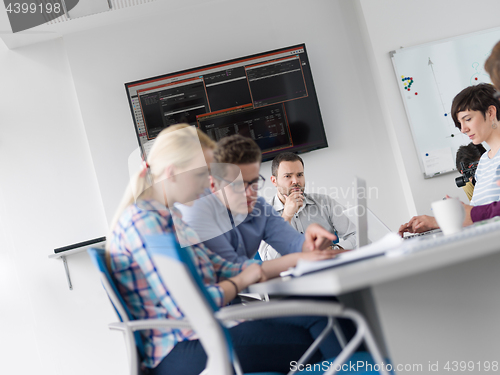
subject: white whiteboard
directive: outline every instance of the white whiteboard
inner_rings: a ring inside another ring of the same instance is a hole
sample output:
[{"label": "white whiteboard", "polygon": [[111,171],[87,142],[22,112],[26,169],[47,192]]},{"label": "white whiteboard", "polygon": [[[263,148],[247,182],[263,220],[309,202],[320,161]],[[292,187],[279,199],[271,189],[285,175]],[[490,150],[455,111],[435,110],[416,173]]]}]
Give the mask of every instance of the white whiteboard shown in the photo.
[{"label": "white whiteboard", "polygon": [[425,178],[429,178],[455,170],[455,158],[458,147],[470,143],[468,137],[462,134],[455,126],[450,113],[453,98],[465,87],[483,82],[492,83],[484,68],[484,63],[490,54],[493,47],[500,39],[500,27],[486,31],[401,49],[390,52],[399,86],[410,125],[414,141],[419,157],[420,166]]}]

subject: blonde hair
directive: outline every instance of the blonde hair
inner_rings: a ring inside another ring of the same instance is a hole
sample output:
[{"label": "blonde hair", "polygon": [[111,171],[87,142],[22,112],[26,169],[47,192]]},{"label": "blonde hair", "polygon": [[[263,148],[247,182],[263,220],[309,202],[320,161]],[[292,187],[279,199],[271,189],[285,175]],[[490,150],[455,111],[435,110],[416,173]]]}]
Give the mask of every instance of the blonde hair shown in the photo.
[{"label": "blonde hair", "polygon": [[[178,125],[173,125],[163,130],[156,138],[147,159],[148,168],[146,173],[142,170],[132,176],[116,212],[111,222],[108,237],[109,238],[124,210],[130,205],[136,202],[139,198],[144,199],[151,198],[151,189],[147,190],[151,184],[162,180],[165,169],[169,166],[173,166],[181,168],[186,167],[197,153],[200,144],[203,149],[215,149],[216,143],[200,130],[187,124],[180,124]],[[105,248],[109,249],[109,241]],[[182,129],[187,129],[184,131],[177,131]]]}]

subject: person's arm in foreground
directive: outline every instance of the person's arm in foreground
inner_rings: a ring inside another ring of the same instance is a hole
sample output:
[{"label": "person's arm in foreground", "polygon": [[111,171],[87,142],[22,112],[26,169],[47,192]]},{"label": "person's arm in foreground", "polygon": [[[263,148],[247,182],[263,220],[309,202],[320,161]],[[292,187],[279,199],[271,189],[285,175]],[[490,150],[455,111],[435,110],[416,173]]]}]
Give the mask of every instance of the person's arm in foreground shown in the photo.
[{"label": "person's arm in foreground", "polygon": [[316,261],[334,258],[338,254],[343,251],[327,249],[328,250],[316,250],[307,252],[288,254],[276,259],[271,260],[263,262],[261,266],[264,276],[261,282],[272,278],[278,277],[280,273],[292,267],[296,266],[298,260],[301,259],[311,261]]},{"label": "person's arm in foreground", "polygon": [[[500,202],[496,201],[498,202],[493,202],[489,204],[480,206],[476,206],[464,205],[466,213],[466,217],[464,222],[464,226],[470,225],[474,222],[476,222],[492,218],[496,216],[500,216]],[[496,184],[500,186],[500,180],[498,180]]]},{"label": "person's arm in foreground", "polygon": [[303,253],[297,253],[289,254],[274,260],[266,261],[261,264],[256,263],[248,265],[243,271],[236,275],[220,282],[217,285],[223,290],[224,298],[224,304],[226,304],[236,297],[237,293],[248,287],[250,285],[259,282],[263,282],[269,279],[277,277],[284,271],[292,267],[296,266],[298,260],[301,259],[312,261],[330,259],[336,256],[340,252],[335,250],[316,250]]},{"label": "person's arm in foreground", "polygon": [[329,248],[332,242],[338,238],[320,225],[315,223],[308,226],[304,234],[305,236],[305,240],[302,246],[302,252],[317,250],[323,250]]},{"label": "person's arm in foreground", "polygon": [[244,270],[235,276],[219,282],[217,286],[223,290],[224,297],[223,301],[224,305],[225,305],[231,301],[236,297],[239,292],[246,288],[250,285],[261,281],[265,281],[264,273],[262,267],[258,263],[254,263],[245,268]]},{"label": "person's arm in foreground", "polygon": [[265,231],[262,239],[282,255],[294,253],[301,251],[305,252],[310,251],[327,249],[337,237],[318,224],[314,223],[308,226],[303,236],[294,229],[268,204],[264,204],[262,209],[266,215]]},{"label": "person's arm in foreground", "polygon": [[500,216],[500,202],[496,201],[498,202],[493,202],[489,204],[481,206],[469,206],[470,208],[467,216],[467,207],[466,210],[466,220],[468,215],[471,220],[471,224],[474,222],[485,220],[496,216]]}]

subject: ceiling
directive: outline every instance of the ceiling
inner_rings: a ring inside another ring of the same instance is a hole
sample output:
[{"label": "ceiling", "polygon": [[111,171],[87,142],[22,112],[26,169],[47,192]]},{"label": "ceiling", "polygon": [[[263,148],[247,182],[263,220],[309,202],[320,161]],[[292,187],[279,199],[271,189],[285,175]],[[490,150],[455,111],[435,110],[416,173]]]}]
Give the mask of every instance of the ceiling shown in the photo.
[{"label": "ceiling", "polygon": [[156,14],[177,12],[182,8],[190,6],[209,3],[215,1],[197,0],[108,0],[111,4],[111,10],[104,12],[74,19],[69,19],[64,15],[47,23],[21,32],[13,33],[10,24],[6,11],[0,11],[0,37],[9,49],[14,49],[29,45],[38,43],[63,37],[68,34],[79,32],[120,23],[130,22],[145,17]]}]

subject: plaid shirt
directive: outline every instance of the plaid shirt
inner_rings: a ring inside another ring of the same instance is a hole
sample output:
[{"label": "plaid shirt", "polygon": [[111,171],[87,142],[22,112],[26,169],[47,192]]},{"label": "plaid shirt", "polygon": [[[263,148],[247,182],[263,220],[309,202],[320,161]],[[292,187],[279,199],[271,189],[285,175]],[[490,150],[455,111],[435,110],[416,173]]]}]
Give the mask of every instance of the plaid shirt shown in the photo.
[{"label": "plaid shirt", "polygon": [[[177,236],[182,237],[190,243],[198,243],[196,233],[182,221],[180,212],[174,208],[167,210],[158,202],[151,200],[142,200],[128,207],[122,214],[109,239],[109,248],[112,274],[116,280],[119,290],[135,319],[156,319],[160,318],[183,319],[184,315],[171,297],[168,291],[161,281],[159,276],[146,249],[143,236],[153,234],[159,234],[175,230],[168,223],[171,214],[176,230]],[[221,278],[231,277],[241,272],[246,266],[259,261],[251,260],[237,264],[229,262],[215,254],[202,244],[195,244],[187,248],[200,275],[208,291],[218,306],[222,306],[224,298],[223,290],[217,284]],[[167,354],[173,349],[176,344],[185,340],[198,339],[197,335],[190,329],[156,329],[141,331],[144,340],[146,357],[143,362],[144,367],[155,368]]]}]

